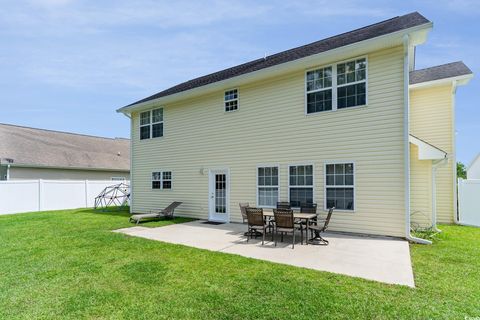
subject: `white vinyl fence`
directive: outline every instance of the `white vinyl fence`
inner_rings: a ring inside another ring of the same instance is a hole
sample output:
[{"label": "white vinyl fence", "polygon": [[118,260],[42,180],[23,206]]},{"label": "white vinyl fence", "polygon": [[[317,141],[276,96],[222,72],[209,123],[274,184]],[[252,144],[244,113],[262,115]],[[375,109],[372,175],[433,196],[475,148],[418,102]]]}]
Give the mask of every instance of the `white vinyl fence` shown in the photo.
[{"label": "white vinyl fence", "polygon": [[476,226],[480,226],[480,180],[472,180],[474,179],[467,180],[459,179],[458,184],[458,193],[459,215],[459,222],[462,224]]},{"label": "white vinyl fence", "polygon": [[55,210],[80,208],[93,207],[95,198],[105,187],[118,184],[122,181],[72,180],[11,180],[9,181],[0,181],[0,214],[7,214],[36,211]]}]

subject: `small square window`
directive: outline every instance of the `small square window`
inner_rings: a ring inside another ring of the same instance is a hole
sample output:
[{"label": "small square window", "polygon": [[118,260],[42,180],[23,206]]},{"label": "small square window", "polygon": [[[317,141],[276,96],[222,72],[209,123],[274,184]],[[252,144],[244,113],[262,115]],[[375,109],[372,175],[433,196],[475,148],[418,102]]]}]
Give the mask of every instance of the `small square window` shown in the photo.
[{"label": "small square window", "polygon": [[170,171],[165,171],[161,172],[152,172],[152,189],[172,189],[172,172]]},{"label": "small square window", "polygon": [[151,111],[147,111],[140,113],[140,140],[161,137],[163,136],[163,108],[158,108]]}]

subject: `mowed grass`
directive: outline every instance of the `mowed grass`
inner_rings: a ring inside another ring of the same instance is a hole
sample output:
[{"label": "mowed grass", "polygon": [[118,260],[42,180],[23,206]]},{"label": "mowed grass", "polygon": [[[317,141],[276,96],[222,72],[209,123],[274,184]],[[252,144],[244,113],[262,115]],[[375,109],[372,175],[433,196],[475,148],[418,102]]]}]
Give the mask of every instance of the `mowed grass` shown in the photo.
[{"label": "mowed grass", "polygon": [[[460,226],[440,226],[443,231],[432,246],[412,245],[411,250],[417,288],[389,285],[345,276],[282,265],[230,255],[132,237],[110,231],[129,226],[127,212],[97,212],[87,209],[0,216],[0,319],[252,319],[443,319],[464,319],[470,317],[480,317],[480,229]],[[158,226],[187,221],[186,218],[142,224],[146,226]]]}]

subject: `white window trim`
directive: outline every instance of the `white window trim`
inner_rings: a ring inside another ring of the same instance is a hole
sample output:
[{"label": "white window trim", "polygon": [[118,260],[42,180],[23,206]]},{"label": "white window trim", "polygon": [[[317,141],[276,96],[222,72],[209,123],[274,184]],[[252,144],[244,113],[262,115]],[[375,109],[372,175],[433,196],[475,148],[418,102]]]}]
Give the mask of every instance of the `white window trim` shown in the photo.
[{"label": "white window trim", "polygon": [[[223,107],[224,113],[230,113],[238,111],[240,107],[240,90],[237,88],[230,88],[232,89],[228,89],[224,90],[223,97]],[[237,91],[237,97],[238,98],[234,99],[225,100],[225,93],[229,91],[232,91],[235,90]],[[231,101],[235,101],[236,100],[237,102],[237,109],[228,111],[226,109],[226,103]]]},{"label": "white window trim", "polygon": [[[325,161],[324,164],[324,202],[323,209],[324,211],[328,211],[327,204],[327,188],[353,188],[353,204],[354,208],[353,210],[339,209],[335,209],[336,212],[339,212],[354,213],[357,211],[356,198],[357,200],[356,193],[356,184],[357,180],[356,175],[356,165],[355,161],[349,160],[334,160],[330,161]],[[327,175],[326,171],[326,167],[327,165],[336,164],[349,164],[349,163],[353,164],[353,178],[354,182],[352,186],[348,185],[349,186],[327,186],[326,181],[326,175]]]},{"label": "white window trim", "polygon": [[[288,167],[287,172],[288,185],[287,196],[288,201],[290,204],[290,189],[291,187],[296,188],[296,187],[300,188],[305,187],[303,188],[308,188],[311,186],[297,186],[299,185],[291,186],[290,183],[290,167],[297,166],[301,166],[312,165],[312,195],[312,199],[313,203],[316,203],[316,176],[315,171],[316,169],[314,161],[307,161],[305,162],[294,163],[290,163],[286,166]],[[300,207],[291,207],[297,209]]]},{"label": "white window trim", "polygon": [[[166,169],[162,169],[164,170],[152,170],[150,174],[150,180],[151,178],[150,185],[150,189],[153,190],[162,190],[169,191],[173,190],[173,185],[174,175],[172,170]],[[164,182],[163,176],[163,172],[170,172],[171,174],[171,179],[165,181],[171,181],[171,188],[169,189],[164,189],[163,186],[163,180]],[[152,178],[152,174],[155,172],[159,172],[160,174],[160,180],[153,180]],[[157,189],[152,187],[154,186],[152,185],[153,181],[160,181],[160,188]]]},{"label": "white window trim", "polygon": [[[139,141],[146,140],[162,138],[165,136],[165,124],[164,126],[165,118],[165,110],[163,106],[159,107],[156,107],[152,109],[139,112]],[[153,125],[157,124],[161,124],[159,123],[163,124],[162,136],[158,137],[153,137]],[[162,109],[162,121],[154,122],[153,121],[153,111],[158,109]],[[149,137],[144,139],[141,139],[141,128],[147,126],[151,127],[150,128]],[[142,125],[141,122],[141,114],[147,112],[149,112],[149,120],[150,120],[149,124],[146,124]]]},{"label": "white window trim", "polygon": [[[261,206],[259,203],[259,187],[264,187],[268,188],[269,186],[259,186],[258,181],[259,180],[258,171],[259,168],[264,168],[268,167],[272,168],[273,167],[277,167],[278,173],[278,186],[277,184],[278,192],[278,199],[276,200],[280,200],[281,194],[281,178],[280,165],[278,164],[258,164],[256,167],[256,205],[261,208],[276,208],[276,204],[275,206]],[[274,187],[275,186],[270,186],[270,187]]]},{"label": "white window trim", "polygon": [[[361,108],[368,106],[369,87],[368,84],[369,65],[368,56],[366,55],[351,58],[324,65],[320,65],[312,68],[306,69],[304,75],[304,110],[305,116],[310,116],[327,113]],[[358,81],[338,86],[337,83],[337,65],[343,63],[364,58],[366,62],[366,73],[365,80]],[[343,108],[338,109],[337,88],[360,83],[362,83],[365,82],[366,97],[365,98],[365,104],[351,107]],[[308,93],[313,93],[319,91],[327,90],[330,88],[332,91],[332,110],[321,111],[319,112],[308,113],[307,102],[308,101],[307,96]],[[332,86],[328,88],[318,89],[307,92],[307,74],[308,72],[320,69],[326,68],[328,67],[332,67]]]}]

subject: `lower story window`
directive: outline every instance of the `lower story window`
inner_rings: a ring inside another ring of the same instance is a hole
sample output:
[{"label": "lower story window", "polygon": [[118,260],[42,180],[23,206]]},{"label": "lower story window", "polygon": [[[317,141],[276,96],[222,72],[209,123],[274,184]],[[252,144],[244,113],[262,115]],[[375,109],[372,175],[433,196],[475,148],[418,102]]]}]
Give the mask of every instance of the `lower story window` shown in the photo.
[{"label": "lower story window", "polygon": [[265,207],[275,207],[278,201],[279,193],[279,172],[278,167],[258,167],[257,171],[258,199],[258,206]]},{"label": "lower story window", "polygon": [[156,172],[152,172],[152,189],[172,189],[172,172],[170,171],[160,171]]},{"label": "lower story window", "polygon": [[334,164],[327,164],[325,169],[326,197],[326,209],[333,207],[340,210],[354,210],[354,163],[336,163]]},{"label": "lower story window", "polygon": [[289,167],[289,200],[292,207],[299,207],[305,204],[313,204],[313,165],[294,165]]},{"label": "lower story window", "polygon": [[308,188],[292,188],[291,186],[290,191],[290,203],[292,207],[300,207],[301,205],[308,204],[312,204],[313,202],[313,189],[312,187]]}]

